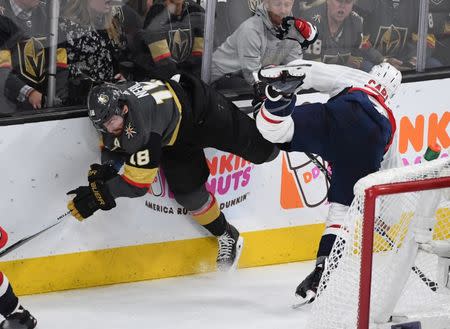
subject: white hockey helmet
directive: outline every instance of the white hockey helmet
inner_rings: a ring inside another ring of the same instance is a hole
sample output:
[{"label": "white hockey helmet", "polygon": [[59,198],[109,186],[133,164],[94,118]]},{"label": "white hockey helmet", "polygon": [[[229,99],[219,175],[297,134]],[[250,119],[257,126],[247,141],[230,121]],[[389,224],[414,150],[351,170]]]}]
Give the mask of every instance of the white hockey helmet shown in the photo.
[{"label": "white hockey helmet", "polygon": [[401,83],[402,77],[401,72],[392,65],[386,62],[377,65],[373,66],[369,73],[375,77],[378,82],[384,86],[388,94],[388,98],[393,98]]}]

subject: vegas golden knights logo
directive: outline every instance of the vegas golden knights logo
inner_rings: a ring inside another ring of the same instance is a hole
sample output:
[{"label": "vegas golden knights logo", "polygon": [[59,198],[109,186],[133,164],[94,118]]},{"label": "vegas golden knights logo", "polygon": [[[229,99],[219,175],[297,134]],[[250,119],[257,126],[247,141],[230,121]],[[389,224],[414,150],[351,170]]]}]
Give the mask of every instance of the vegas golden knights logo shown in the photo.
[{"label": "vegas golden knights logo", "polygon": [[384,56],[393,56],[403,49],[405,44],[408,33],[408,28],[398,27],[392,25],[390,26],[380,26],[378,34],[374,44],[374,47],[380,51]]},{"label": "vegas golden knights logo", "polygon": [[46,67],[45,48],[42,42],[47,38],[43,37],[41,38],[32,38],[24,41],[17,44],[19,57],[20,71],[21,75],[22,75],[29,80],[37,84],[42,82],[45,78]]},{"label": "vegas golden knights logo", "polygon": [[256,9],[256,7],[263,1],[261,0],[248,0],[248,7],[252,13],[255,13]]},{"label": "vegas golden knights logo", "polygon": [[175,62],[180,63],[184,62],[188,58],[190,54],[192,49],[192,45],[191,30],[187,28],[188,29],[184,29],[170,30],[169,33],[169,45],[172,58]]}]

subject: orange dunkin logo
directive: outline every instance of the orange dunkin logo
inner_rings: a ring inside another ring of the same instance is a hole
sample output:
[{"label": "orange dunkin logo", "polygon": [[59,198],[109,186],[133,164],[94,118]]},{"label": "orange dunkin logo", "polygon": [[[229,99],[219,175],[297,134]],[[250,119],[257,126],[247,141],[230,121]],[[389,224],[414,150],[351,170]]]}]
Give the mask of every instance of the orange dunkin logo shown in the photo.
[{"label": "orange dunkin logo", "polygon": [[[432,113],[427,117],[421,114],[413,118],[405,116],[398,120],[399,124],[399,141],[398,150],[401,155],[403,166],[415,163],[419,163],[423,160],[423,155],[428,145],[438,143],[442,148],[441,157],[449,156],[445,150],[450,147],[449,127],[450,119],[450,111],[444,111],[442,114]],[[411,159],[411,156],[408,157],[408,153],[413,153],[415,154]]]},{"label": "orange dunkin logo", "polygon": [[[280,202],[283,209],[289,209],[309,207],[316,207],[322,204],[326,201],[329,184],[324,175],[312,162],[304,153],[298,152],[282,153],[282,165],[281,188]],[[318,156],[318,160],[326,167],[326,163]]]},{"label": "orange dunkin logo", "polygon": [[[329,185],[323,174],[311,161],[304,153],[296,152],[282,154],[282,165],[281,186],[280,203],[283,209],[289,209],[309,207],[315,207],[325,202]],[[403,166],[419,163],[423,161],[423,155],[428,145],[436,143],[442,147],[442,151],[440,157],[448,157],[449,155],[447,150],[450,146],[449,126],[450,120],[450,111],[445,111],[441,114],[431,113],[426,116],[421,114],[414,117],[405,116],[397,120],[399,134],[398,139],[398,148]],[[378,90],[374,84],[370,84],[382,94],[382,90]],[[325,162],[319,158],[320,162],[325,164]]]}]

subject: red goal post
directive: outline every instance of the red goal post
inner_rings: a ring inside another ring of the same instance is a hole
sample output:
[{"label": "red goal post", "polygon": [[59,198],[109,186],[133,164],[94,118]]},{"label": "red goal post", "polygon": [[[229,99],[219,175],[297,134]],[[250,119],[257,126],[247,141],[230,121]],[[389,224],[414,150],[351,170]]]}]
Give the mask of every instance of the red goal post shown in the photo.
[{"label": "red goal post", "polygon": [[450,177],[443,177],[441,178],[436,178],[386,184],[375,185],[365,190],[364,213],[363,232],[362,236],[360,280],[359,293],[358,329],[369,329],[370,299],[371,288],[373,245],[375,227],[376,211],[376,199],[380,196],[402,193],[422,191],[434,189],[450,188]]},{"label": "red goal post", "polygon": [[[380,171],[367,176],[358,181],[354,189],[355,197],[343,223],[341,233],[336,240],[327,262],[318,290],[316,299],[312,306],[310,329],[365,329],[384,328],[391,329],[391,324],[412,321],[421,321],[422,329],[447,329],[450,322],[450,284],[446,287],[436,285],[441,274],[441,255],[426,250],[425,245],[436,243],[450,244],[450,158],[443,158],[420,164]],[[423,235],[428,240],[420,240]]]}]

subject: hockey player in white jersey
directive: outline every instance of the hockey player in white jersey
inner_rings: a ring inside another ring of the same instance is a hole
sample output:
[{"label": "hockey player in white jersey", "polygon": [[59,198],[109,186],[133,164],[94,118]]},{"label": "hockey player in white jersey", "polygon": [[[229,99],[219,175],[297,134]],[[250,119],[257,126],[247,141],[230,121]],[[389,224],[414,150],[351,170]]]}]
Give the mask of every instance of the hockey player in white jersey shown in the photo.
[{"label": "hockey player in white jersey", "polygon": [[[392,145],[396,129],[395,117],[388,105],[401,83],[401,73],[389,63],[383,63],[373,67],[369,73],[346,67],[303,60],[297,60],[285,66],[262,68],[258,73],[259,80],[267,83],[266,92],[267,99],[261,107],[256,117],[257,127],[264,137],[271,142],[280,144],[281,148],[289,152],[297,151],[313,153],[319,155],[331,164],[332,172],[328,199],[330,206],[325,229],[318,248],[316,266],[313,272],[298,285],[296,293],[305,303],[313,301],[329,255],[336,237],[343,235],[341,225],[354,196],[352,187],[361,178],[376,171],[398,165],[398,158]],[[325,103],[312,103],[296,106],[296,91],[311,88],[330,95],[330,99]]]}]

